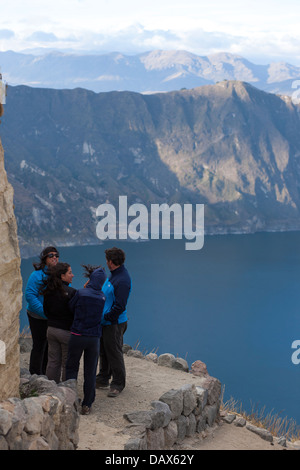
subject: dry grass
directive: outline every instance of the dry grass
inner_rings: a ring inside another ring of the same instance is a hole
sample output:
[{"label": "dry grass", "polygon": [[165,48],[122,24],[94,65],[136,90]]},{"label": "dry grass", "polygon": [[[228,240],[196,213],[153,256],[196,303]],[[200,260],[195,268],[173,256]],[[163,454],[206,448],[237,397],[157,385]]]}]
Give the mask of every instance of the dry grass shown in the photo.
[{"label": "dry grass", "polygon": [[252,408],[250,412],[243,410],[242,404],[233,398],[223,403],[224,390],[223,388],[222,396],[221,409],[224,411],[239,415],[246,419],[249,422],[254,425],[268,430],[273,436],[278,437],[284,436],[288,440],[292,442],[300,439],[300,429],[295,420],[280,416],[280,413],[274,413],[274,409],[267,413],[265,407],[259,409],[257,405],[252,405]]},{"label": "dry grass", "polygon": [[[149,354],[149,352],[147,349],[146,348],[140,349],[141,344],[140,340],[137,340],[132,349],[135,350],[141,351],[144,356],[148,354]],[[155,348],[153,348],[150,352],[151,353],[153,353],[157,354],[159,347]]]},{"label": "dry grass", "polygon": [[29,326],[28,326],[24,328],[23,329],[20,334],[20,338],[31,338],[31,332]]}]

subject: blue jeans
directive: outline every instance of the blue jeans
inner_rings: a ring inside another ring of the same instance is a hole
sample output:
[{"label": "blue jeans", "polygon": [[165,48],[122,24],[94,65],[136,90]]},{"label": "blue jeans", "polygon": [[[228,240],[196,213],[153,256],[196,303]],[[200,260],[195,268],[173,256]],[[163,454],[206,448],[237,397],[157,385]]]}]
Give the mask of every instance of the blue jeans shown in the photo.
[{"label": "blue jeans", "polygon": [[83,387],[84,395],[82,406],[88,406],[90,408],[95,399],[96,375],[100,346],[100,338],[98,337],[80,336],[71,334],[68,351],[68,355],[66,365],[66,380],[73,379],[77,379],[81,357],[84,353],[84,383]]}]

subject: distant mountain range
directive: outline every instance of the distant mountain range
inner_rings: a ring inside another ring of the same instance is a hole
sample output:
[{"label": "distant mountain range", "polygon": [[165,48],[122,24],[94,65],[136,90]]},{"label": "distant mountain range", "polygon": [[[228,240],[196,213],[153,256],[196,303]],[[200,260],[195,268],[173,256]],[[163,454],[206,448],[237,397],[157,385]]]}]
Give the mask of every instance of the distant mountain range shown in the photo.
[{"label": "distant mountain range", "polygon": [[99,55],[84,55],[65,53],[48,53],[44,55],[34,55],[11,52],[0,52],[0,68],[7,83],[11,85],[26,85],[34,87],[61,89],[73,89],[79,87],[97,92],[116,91],[133,91],[141,93],[147,93],[178,90],[182,88],[192,88],[208,84],[213,84],[224,79],[231,80],[245,81],[264,91],[286,95],[290,95],[295,91],[292,87],[293,81],[300,79],[300,68],[283,62],[264,65],[257,65],[240,56],[227,53],[221,53],[202,57],[185,51],[169,51],[157,50],[150,52],[129,56],[117,52]]},{"label": "distant mountain range", "polygon": [[128,204],[140,202],[148,207],[152,203],[205,203],[205,228],[207,233],[228,233],[300,229],[300,108],[289,99],[263,92],[247,83],[235,81],[222,81],[217,84],[186,90],[148,95],[129,92],[96,93],[82,89],[70,90],[37,89],[24,86],[9,87],[5,111],[0,129],[5,155],[5,164],[9,179],[15,189],[15,208],[22,255],[31,254],[43,241],[59,245],[86,244],[98,242],[96,235],[96,207],[106,201],[118,206],[119,195],[128,195]]}]

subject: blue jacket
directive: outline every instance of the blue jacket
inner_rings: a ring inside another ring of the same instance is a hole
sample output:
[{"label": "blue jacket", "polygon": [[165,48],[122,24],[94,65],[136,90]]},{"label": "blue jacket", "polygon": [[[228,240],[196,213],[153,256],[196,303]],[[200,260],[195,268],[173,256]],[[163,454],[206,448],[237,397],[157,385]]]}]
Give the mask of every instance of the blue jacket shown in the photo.
[{"label": "blue jacket", "polygon": [[131,279],[127,270],[123,264],[121,266],[112,271],[110,277],[105,282],[102,288],[102,290],[106,298],[102,323],[103,326],[108,325],[122,323],[126,322],[128,320],[126,306],[131,290]]},{"label": "blue jacket", "polygon": [[48,277],[44,270],[40,269],[32,272],[28,280],[27,285],[25,291],[25,296],[27,303],[27,310],[32,313],[38,315],[43,319],[47,319],[43,309],[43,305],[44,297],[39,293],[39,289],[43,286],[43,280]]},{"label": "blue jacket", "polygon": [[87,336],[95,336],[100,337],[102,332],[101,322],[103,310],[105,302],[105,298],[104,293],[100,290],[106,278],[104,271],[100,267],[91,274],[89,283],[88,283],[86,288],[79,289],[74,296],[69,302],[69,307],[74,315],[73,323],[71,328],[71,332],[77,334]]}]

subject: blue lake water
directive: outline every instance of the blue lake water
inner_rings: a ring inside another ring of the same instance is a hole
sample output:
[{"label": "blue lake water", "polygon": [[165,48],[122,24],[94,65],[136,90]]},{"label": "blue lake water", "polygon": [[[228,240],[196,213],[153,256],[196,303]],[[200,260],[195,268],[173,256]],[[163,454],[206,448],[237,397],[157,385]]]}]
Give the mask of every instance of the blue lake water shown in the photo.
[{"label": "blue lake water", "polygon": [[[217,377],[225,387],[225,399],[232,397],[241,402],[243,409],[262,408],[296,420],[300,425],[300,365],[293,364],[291,357],[293,353],[292,342],[300,339],[300,232],[284,233],[264,233],[249,235],[232,235],[206,236],[202,251],[185,251],[185,240],[156,240],[138,243],[114,241],[95,246],[60,248],[61,261],[69,262],[75,275],[72,286],[76,288],[81,287],[85,281],[81,264],[105,264],[104,249],[116,245],[124,249],[127,256],[126,265],[132,277],[133,289],[128,305],[129,324],[124,340],[133,347],[139,340],[139,348],[145,353],[156,349],[158,354],[169,352],[187,359],[190,366],[197,358],[206,363],[209,374]],[[28,277],[32,271],[32,259],[25,259],[21,263],[24,291]],[[20,321],[21,330],[27,325],[26,304],[24,300]]]}]

